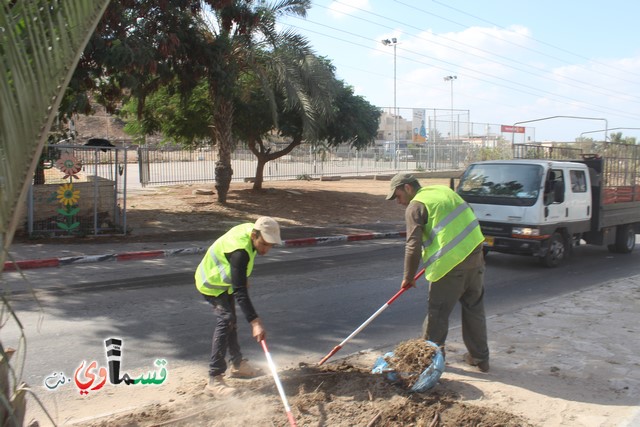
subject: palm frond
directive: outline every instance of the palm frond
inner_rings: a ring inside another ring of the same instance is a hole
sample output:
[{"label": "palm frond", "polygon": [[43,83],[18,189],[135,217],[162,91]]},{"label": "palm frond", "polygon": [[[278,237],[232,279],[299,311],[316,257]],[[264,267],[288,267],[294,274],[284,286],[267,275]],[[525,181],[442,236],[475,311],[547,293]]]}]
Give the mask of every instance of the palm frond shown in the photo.
[{"label": "palm frond", "polygon": [[0,67],[5,75],[0,80],[0,201],[0,245],[2,266],[19,220],[20,208],[24,203],[29,182],[33,175],[41,152],[65,90],[83,50],[110,0],[33,0],[31,1],[3,2],[0,8]]},{"label": "palm frond", "polygon": [[283,15],[295,15],[301,17],[306,17],[306,12],[311,6],[311,0],[281,0],[272,3],[267,7],[270,11],[276,18]]}]

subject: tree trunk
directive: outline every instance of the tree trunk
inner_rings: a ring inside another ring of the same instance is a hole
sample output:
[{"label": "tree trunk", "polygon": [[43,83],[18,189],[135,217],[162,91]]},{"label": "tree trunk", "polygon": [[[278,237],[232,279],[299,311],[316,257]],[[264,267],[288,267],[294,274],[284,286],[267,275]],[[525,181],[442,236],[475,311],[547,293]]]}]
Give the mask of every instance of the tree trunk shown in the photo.
[{"label": "tree trunk", "polygon": [[259,155],[257,158],[257,165],[255,174],[255,178],[253,186],[253,190],[262,190],[264,168],[268,160],[267,156]]},{"label": "tree trunk", "polygon": [[215,166],[215,187],[217,191],[217,198],[219,203],[226,203],[228,193],[233,173],[231,165],[231,155],[233,144],[232,133],[233,111],[233,106],[231,102],[226,100],[217,100],[213,115],[213,122],[214,126],[213,131],[218,147],[218,160]]},{"label": "tree trunk", "polygon": [[248,147],[252,153],[256,156],[258,162],[256,169],[253,190],[262,190],[264,168],[267,162],[274,160],[290,153],[293,149],[301,144],[302,140],[302,135],[294,137],[291,143],[283,149],[276,152],[272,152],[266,148],[260,138],[249,139],[248,143]]},{"label": "tree trunk", "polygon": [[[215,187],[217,191],[217,199],[219,203],[226,203],[227,196],[230,186],[231,178],[232,180],[233,171],[230,165],[230,161],[226,162],[222,159],[223,155],[222,151],[222,145],[219,150],[220,160],[217,161],[215,165]],[[230,159],[230,155],[226,157]]]}]

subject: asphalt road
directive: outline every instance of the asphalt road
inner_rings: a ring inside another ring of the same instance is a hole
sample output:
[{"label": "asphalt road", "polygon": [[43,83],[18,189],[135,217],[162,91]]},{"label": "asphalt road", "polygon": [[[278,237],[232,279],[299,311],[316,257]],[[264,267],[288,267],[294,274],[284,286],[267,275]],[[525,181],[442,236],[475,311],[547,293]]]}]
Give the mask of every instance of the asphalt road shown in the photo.
[{"label": "asphalt road", "polygon": [[[104,340],[114,336],[123,340],[123,370],[151,369],[155,359],[162,358],[170,361],[172,367],[190,364],[206,365],[209,355],[214,317],[209,307],[195,289],[191,276],[201,256],[183,256],[155,260],[91,264],[27,271],[27,279],[37,291],[39,306],[31,295],[21,290],[25,284],[14,274],[5,274],[4,280],[17,292],[12,298],[12,304],[27,331],[28,347],[24,379],[31,384],[40,384],[53,372],[72,374],[83,360],[105,365]],[[399,238],[325,246],[273,250],[267,257],[258,257],[250,284],[253,303],[265,323],[269,348],[281,369],[301,362],[316,362],[384,304],[399,288],[402,267],[403,243]],[[487,256],[486,291],[486,307],[488,316],[508,313],[551,297],[640,273],[640,252],[624,255],[615,255],[600,247],[583,247],[576,249],[574,258],[565,266],[555,269],[543,268],[535,259],[491,253]],[[422,279],[418,288],[407,291],[335,356],[346,355],[362,349],[387,347],[403,340],[419,336],[426,307],[426,282]],[[262,348],[251,339],[248,324],[240,320],[241,345],[247,358],[262,360]],[[12,321],[2,328],[3,346],[16,346],[19,330]],[[455,312],[451,319],[451,326],[459,325],[459,315]]]}]

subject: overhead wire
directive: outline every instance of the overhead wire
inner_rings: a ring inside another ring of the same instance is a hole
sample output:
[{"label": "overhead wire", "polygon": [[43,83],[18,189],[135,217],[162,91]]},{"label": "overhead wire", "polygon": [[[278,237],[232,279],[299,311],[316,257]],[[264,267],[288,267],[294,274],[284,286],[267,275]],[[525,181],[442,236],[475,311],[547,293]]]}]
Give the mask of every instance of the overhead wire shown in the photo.
[{"label": "overhead wire", "polygon": [[[533,41],[560,51],[605,67],[610,68],[618,72],[622,71],[623,72],[632,75],[636,77],[640,77],[640,74],[630,72],[624,69],[615,68],[608,64],[603,62],[596,61],[592,59],[563,48],[544,41],[539,40],[530,36],[524,36]],[[478,20],[482,22],[487,23],[501,29],[505,29],[503,26],[480,17],[474,15],[437,0],[432,0],[432,1],[445,7]],[[566,60],[554,57],[539,51],[535,51],[535,52],[558,60],[563,62],[568,63]],[[407,5],[399,0],[395,0],[396,2],[421,11],[420,9]],[[638,81],[633,81],[623,80],[629,83],[638,84]],[[527,49],[527,47],[516,44],[514,45]],[[619,78],[618,76],[609,75],[610,77]],[[437,16],[442,19],[447,19],[439,16]],[[430,12],[422,11],[426,14]]]},{"label": "overhead wire", "polygon": [[[312,30],[306,27],[304,28],[290,24],[286,24],[288,27],[312,33],[360,47],[374,51],[378,51],[370,45],[361,44],[350,40],[348,40],[328,34]],[[435,90],[448,93],[448,90],[442,89],[421,83],[399,78],[397,81],[406,83],[415,86],[423,87],[427,89]],[[379,73],[374,73],[369,70],[358,69],[358,68],[347,65],[342,65],[342,67],[357,70],[365,73],[382,77],[388,77],[387,75]],[[437,65],[420,62],[408,57],[398,56],[399,57],[406,60],[419,63],[443,70],[448,73],[448,69]],[[372,40],[362,36],[344,31],[345,32],[352,35],[363,38],[370,43]],[[469,95],[468,97],[484,101],[486,101],[485,98]],[[517,107],[517,105],[503,104],[512,107]],[[413,108],[411,107],[396,107],[399,108]],[[323,24],[317,24],[319,25],[326,26]],[[538,94],[530,94],[535,96]],[[386,54],[392,54],[390,53],[385,53]]]},{"label": "overhead wire", "polygon": [[[552,102],[585,109],[627,118],[637,119],[636,115],[631,115],[625,111],[591,103],[567,96],[560,95],[556,92],[543,91],[539,88],[525,85],[516,81],[505,79],[486,73],[484,74],[489,80],[477,76],[478,70],[474,69],[464,68],[469,74],[459,74],[479,81],[484,82],[513,91],[536,97],[542,96],[541,92],[546,94],[547,99]],[[564,86],[572,86],[584,91],[584,88],[567,83],[572,80],[575,83],[588,85],[588,89],[592,92],[598,93],[601,90],[606,90],[606,96],[612,98],[617,98],[614,93],[622,95],[626,101],[637,102],[634,97],[627,93],[615,92],[594,84],[581,81],[570,77],[564,76],[562,81],[552,80]],[[460,67],[450,62],[444,61],[405,49],[400,48],[402,51],[443,63],[445,66],[439,66],[429,62],[406,57],[401,55],[404,60],[412,61],[449,72],[451,71],[451,67]],[[376,49],[367,44],[357,43],[352,40],[347,40],[343,38],[332,36],[319,31],[310,30],[307,25],[303,28],[290,24],[285,24],[297,29],[319,35],[323,37],[335,39],[347,44],[363,47],[370,50],[379,51],[381,49]],[[305,23],[309,23],[313,24],[336,31],[340,31],[354,37],[362,37],[368,43],[372,41],[376,43],[379,41],[364,37],[357,34],[316,22],[305,20]],[[467,48],[475,50],[479,52],[484,52],[493,57],[498,57],[517,64],[522,64],[524,63],[472,46],[466,45]],[[413,81],[409,81],[401,79],[401,80],[414,86],[424,87],[433,90],[445,92],[437,86],[429,85],[429,86]],[[376,27],[387,28],[391,28],[389,26],[350,14],[350,18],[356,18],[369,23]],[[393,21],[387,16],[383,16],[371,13],[371,15],[379,18],[385,21],[397,22],[406,27],[408,25],[403,21]],[[522,72],[527,71],[500,62],[493,59],[489,59],[490,61]],[[521,107],[522,103],[515,106],[507,104],[503,100],[499,101],[491,100],[494,104],[512,107]],[[374,75],[370,70],[360,70],[355,67],[344,65],[340,66],[356,70]],[[438,37],[453,43],[466,44],[438,35],[434,34],[434,37]],[[461,50],[448,45],[440,43],[439,45],[449,49],[460,51]],[[465,94],[465,97],[486,100],[486,98]],[[535,77],[549,80],[549,77],[541,76],[536,76],[534,73],[528,72]],[[359,8],[348,5],[350,8],[370,13]],[[314,3],[317,6],[329,9],[325,6]],[[548,73],[546,69],[540,69],[541,72]],[[421,31],[423,30],[416,27],[408,26]],[[335,3],[342,3],[338,0],[333,0]],[[488,34],[500,40],[504,39]],[[465,51],[465,54],[471,55],[472,53]],[[456,25],[465,26],[462,24],[456,23]],[[429,43],[435,43],[431,39]],[[413,37],[419,37],[414,35],[410,34]],[[560,58],[553,58],[560,61]],[[517,86],[519,87],[510,86],[509,84]],[[477,57],[480,55],[473,55]],[[497,83],[495,79],[499,80]],[[536,93],[530,91],[536,91]]]},{"label": "overhead wire", "polygon": [[[526,64],[520,61],[474,46],[440,35],[432,33],[434,37],[446,40],[449,42],[464,46],[467,49],[473,49],[498,58],[527,67],[527,69],[517,67],[473,53],[468,50],[464,50],[423,38],[414,34],[408,33],[414,37],[430,42],[434,44],[501,65],[536,77],[583,90],[588,89],[593,92],[597,92],[603,95],[610,97],[614,94],[620,95],[619,99],[629,101],[640,104],[640,97],[636,97],[629,94],[596,85],[592,82],[582,81],[570,76],[562,76],[562,80],[571,81],[585,86],[579,86],[566,82],[559,82],[557,76],[551,77],[539,75],[529,69],[536,69],[545,74],[552,74],[550,71],[532,64]],[[424,31],[423,29],[411,25],[403,21],[396,20],[390,17],[380,15],[364,9],[353,6],[350,7],[360,12],[380,18],[386,21],[394,22],[418,31]],[[440,18],[466,28],[464,25],[451,20],[406,4],[400,1],[396,0],[396,2],[411,8]],[[374,22],[359,16],[352,15],[351,18],[355,19],[388,29],[393,29],[384,24]],[[512,44],[514,44],[509,39],[498,39]],[[314,5],[328,9],[327,6],[316,4]],[[335,3],[346,4],[338,0],[334,0]],[[504,31],[511,31],[505,28]]]},{"label": "overhead wire", "polygon": [[[567,96],[544,90],[507,79],[499,78],[500,82],[484,79],[473,75],[478,74],[495,79],[497,78],[487,73],[466,67],[420,53],[404,49],[400,50],[417,56],[426,58],[465,70],[469,72],[468,76],[477,80],[487,83],[523,93],[533,96],[540,96],[541,93],[547,95],[556,100],[560,98],[584,105],[589,105],[595,108],[584,108],[594,112],[607,113],[613,111],[617,112],[621,117],[636,118],[635,116],[626,114],[627,111],[610,108],[602,111],[601,106]],[[358,43],[331,35],[296,26],[292,24],[285,24],[291,27],[299,30],[306,31],[330,38],[338,40],[357,46],[372,50],[377,50],[370,46]],[[302,18],[294,17],[295,19],[299,19],[323,27],[371,42],[377,42],[371,39],[349,31]],[[417,60],[417,59],[400,55],[399,57],[408,61],[430,66],[448,72],[449,68],[442,67],[434,64]],[[530,92],[518,88],[506,85],[501,82],[506,82],[532,90],[539,92],[537,93]]]}]

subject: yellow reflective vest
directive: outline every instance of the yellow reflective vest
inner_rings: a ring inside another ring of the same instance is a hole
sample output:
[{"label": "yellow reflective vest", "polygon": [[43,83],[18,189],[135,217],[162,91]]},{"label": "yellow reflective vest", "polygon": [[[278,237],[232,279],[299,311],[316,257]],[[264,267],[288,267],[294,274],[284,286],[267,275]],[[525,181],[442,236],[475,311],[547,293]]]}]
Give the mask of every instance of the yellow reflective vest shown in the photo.
[{"label": "yellow reflective vest", "polygon": [[469,205],[456,193],[448,187],[441,185],[434,185],[421,188],[410,203],[418,202],[424,204],[428,213],[427,223],[423,228],[422,242],[423,246],[422,257],[425,269],[425,277],[429,282],[434,282],[440,279],[466,258],[484,239],[483,235],[476,217]]},{"label": "yellow reflective vest", "polygon": [[225,254],[233,252],[239,249],[245,249],[249,255],[249,261],[247,267],[247,278],[251,274],[253,267],[256,253],[251,240],[251,233],[255,224],[249,223],[236,225],[212,244],[196,270],[195,277],[196,286],[199,292],[205,295],[214,296],[218,296],[225,292],[232,294],[233,292],[231,277],[231,266]]}]

